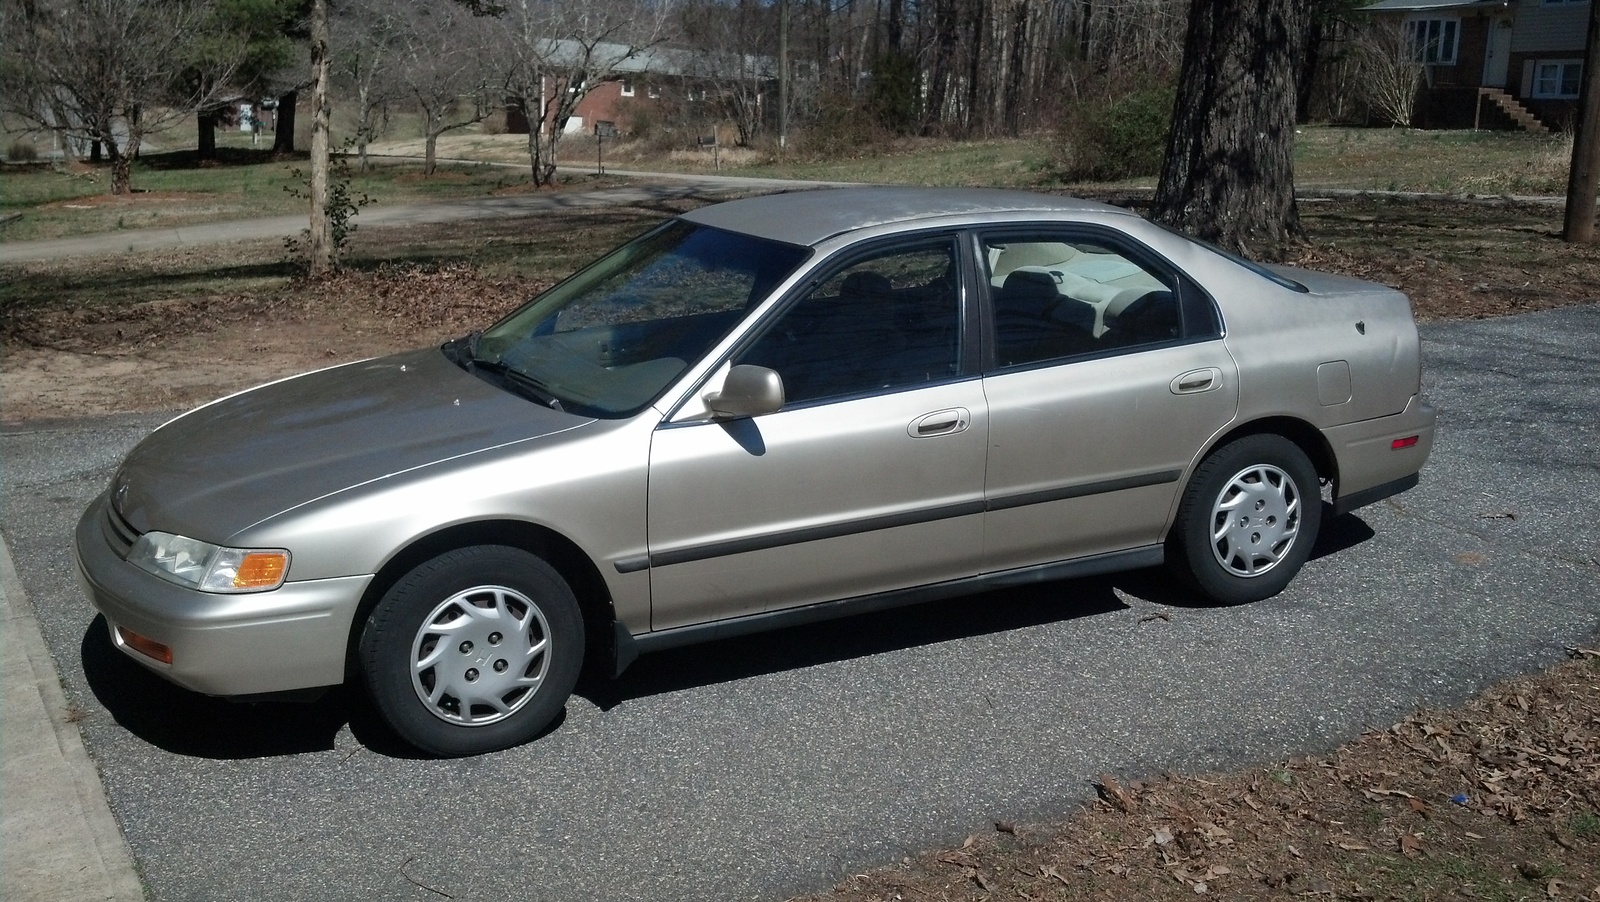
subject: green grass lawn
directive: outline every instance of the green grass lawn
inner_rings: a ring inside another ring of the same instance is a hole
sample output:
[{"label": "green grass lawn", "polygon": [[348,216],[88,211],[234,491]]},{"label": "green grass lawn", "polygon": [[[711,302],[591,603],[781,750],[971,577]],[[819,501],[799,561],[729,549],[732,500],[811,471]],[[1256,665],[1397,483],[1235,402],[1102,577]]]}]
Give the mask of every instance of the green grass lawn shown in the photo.
[{"label": "green grass lawn", "polygon": [[1563,195],[1572,151],[1571,137],[1499,131],[1431,131],[1329,127],[1301,127],[1296,138],[1296,181],[1302,188],[1333,187],[1366,190],[1441,193]]},{"label": "green grass lawn", "polygon": [[[1304,189],[1330,188],[1458,194],[1563,194],[1571,152],[1571,137],[1495,131],[1432,131],[1306,126],[1297,129],[1295,153],[1297,183]],[[1051,168],[1052,136],[1043,134],[1022,138],[961,142],[933,139],[900,139],[871,152],[840,159],[780,158],[770,153],[753,155],[749,163],[734,162],[723,167],[726,174],[878,183],[1104,190],[1153,188],[1154,175],[1111,184],[1064,184]],[[676,153],[676,159],[641,159],[627,164],[641,169],[706,169],[683,162],[696,156]]]},{"label": "green grass lawn", "polygon": [[[22,217],[3,226],[0,240],[13,241],[46,239],[127,229],[177,226],[245,218],[306,212],[308,169],[306,160],[271,160],[266,151],[223,144],[220,161],[199,163],[190,152],[146,154],[133,165],[132,194],[119,197],[108,194],[110,174],[108,167],[31,165],[6,165],[3,170],[4,189],[0,191],[0,214],[21,213]],[[508,167],[466,164],[441,164],[435,175],[424,177],[420,163],[379,160],[368,173],[355,172],[351,162],[350,185],[352,197],[368,196],[377,204],[399,204],[491,195],[527,184],[527,173]]]}]

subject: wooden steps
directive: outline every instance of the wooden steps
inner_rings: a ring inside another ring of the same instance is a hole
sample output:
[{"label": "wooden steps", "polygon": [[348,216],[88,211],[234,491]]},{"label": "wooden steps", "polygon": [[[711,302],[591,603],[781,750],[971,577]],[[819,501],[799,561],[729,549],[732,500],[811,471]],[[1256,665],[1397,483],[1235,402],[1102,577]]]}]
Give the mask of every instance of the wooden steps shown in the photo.
[{"label": "wooden steps", "polygon": [[1478,91],[1481,104],[1483,98],[1488,98],[1496,107],[1522,130],[1537,134],[1549,134],[1551,130],[1521,103],[1501,88],[1480,87]]}]

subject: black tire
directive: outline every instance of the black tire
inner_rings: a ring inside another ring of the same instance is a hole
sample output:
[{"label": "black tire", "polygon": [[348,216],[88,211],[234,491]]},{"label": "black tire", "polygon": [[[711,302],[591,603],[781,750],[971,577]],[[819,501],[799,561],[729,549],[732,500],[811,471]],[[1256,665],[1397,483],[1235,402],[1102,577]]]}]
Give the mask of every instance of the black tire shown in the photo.
[{"label": "black tire", "polygon": [[362,680],[380,715],[401,739],[426,753],[449,757],[479,754],[515,746],[536,737],[562,710],[580,674],[585,646],[583,619],[574,593],[553,567],[533,554],[512,547],[484,545],[450,551],[421,564],[397,581],[374,606],[361,635],[358,652]]},{"label": "black tire", "polygon": [[1180,579],[1209,599],[1220,604],[1240,604],[1264,599],[1282,592],[1309,557],[1320,525],[1321,493],[1316,471],[1302,449],[1284,437],[1264,434],[1244,437],[1214,451],[1198,466],[1185,491],[1167,542],[1168,565]]}]

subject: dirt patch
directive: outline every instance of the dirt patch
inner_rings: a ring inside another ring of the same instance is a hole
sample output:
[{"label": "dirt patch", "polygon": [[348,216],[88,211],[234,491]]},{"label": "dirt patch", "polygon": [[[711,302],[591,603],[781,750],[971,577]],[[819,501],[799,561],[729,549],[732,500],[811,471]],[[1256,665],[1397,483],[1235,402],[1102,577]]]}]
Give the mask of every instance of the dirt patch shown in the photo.
[{"label": "dirt patch", "polygon": [[519,280],[489,278],[464,265],[429,266],[402,264],[296,284],[291,294],[201,296],[120,306],[48,309],[11,316],[6,321],[0,416],[5,422],[191,407],[216,397],[311,368],[438,343],[494,321],[542,286]]},{"label": "dirt patch", "polygon": [[100,194],[59,201],[38,206],[38,210],[61,210],[123,208],[168,204],[206,202],[214,198],[207,193],[135,189],[129,193],[120,195]]},{"label": "dirt patch", "polygon": [[1496,316],[1600,300],[1600,245],[1572,245],[1560,240],[1560,209],[1554,206],[1493,200],[1416,200],[1376,196],[1302,204],[1302,217],[1314,241],[1290,261],[1297,265],[1359,277],[1397,287],[1408,294],[1419,321]]}]

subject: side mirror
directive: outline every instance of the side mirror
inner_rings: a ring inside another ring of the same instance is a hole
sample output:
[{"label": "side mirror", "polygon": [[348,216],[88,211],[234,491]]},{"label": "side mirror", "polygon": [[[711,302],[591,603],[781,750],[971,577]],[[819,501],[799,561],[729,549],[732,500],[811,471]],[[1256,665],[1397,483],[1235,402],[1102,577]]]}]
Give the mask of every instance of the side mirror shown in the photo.
[{"label": "side mirror", "polygon": [[768,368],[751,365],[739,365],[731,368],[723,384],[721,391],[707,395],[704,400],[713,417],[727,419],[751,417],[779,411],[786,401],[781,375]]}]

